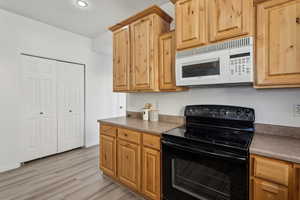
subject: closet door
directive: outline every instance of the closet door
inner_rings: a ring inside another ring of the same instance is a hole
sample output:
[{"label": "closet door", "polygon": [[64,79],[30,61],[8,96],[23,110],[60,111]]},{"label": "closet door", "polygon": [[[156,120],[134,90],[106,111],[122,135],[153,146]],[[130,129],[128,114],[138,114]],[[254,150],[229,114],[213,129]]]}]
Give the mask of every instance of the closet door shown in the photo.
[{"label": "closet door", "polygon": [[84,67],[81,65],[72,64],[59,62],[57,70],[58,70],[58,151],[61,152],[69,150],[83,146],[84,142]]},{"label": "closet door", "polygon": [[53,154],[57,153],[57,127],[56,104],[56,69],[55,62],[43,59],[26,56],[22,56],[22,97],[21,101],[23,102],[22,121],[21,137],[23,150],[22,162],[31,160]]}]

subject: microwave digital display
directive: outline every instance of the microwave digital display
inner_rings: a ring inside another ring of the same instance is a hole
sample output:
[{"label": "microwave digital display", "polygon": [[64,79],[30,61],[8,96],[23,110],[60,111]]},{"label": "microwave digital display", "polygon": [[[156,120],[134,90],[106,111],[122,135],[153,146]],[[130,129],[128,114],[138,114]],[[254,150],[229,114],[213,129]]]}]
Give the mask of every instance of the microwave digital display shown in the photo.
[{"label": "microwave digital display", "polygon": [[201,77],[217,75],[220,75],[220,63],[219,59],[214,61],[202,63],[192,64],[187,64],[182,66],[182,77],[184,78]]}]

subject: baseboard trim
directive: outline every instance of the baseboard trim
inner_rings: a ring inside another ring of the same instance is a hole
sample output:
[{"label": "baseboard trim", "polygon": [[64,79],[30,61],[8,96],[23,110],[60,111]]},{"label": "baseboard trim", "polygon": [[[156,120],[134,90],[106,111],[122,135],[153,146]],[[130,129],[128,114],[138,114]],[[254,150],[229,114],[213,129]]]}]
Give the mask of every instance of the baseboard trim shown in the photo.
[{"label": "baseboard trim", "polygon": [[19,168],[21,165],[20,163],[13,163],[15,164],[5,165],[0,165],[0,173],[8,171]]}]

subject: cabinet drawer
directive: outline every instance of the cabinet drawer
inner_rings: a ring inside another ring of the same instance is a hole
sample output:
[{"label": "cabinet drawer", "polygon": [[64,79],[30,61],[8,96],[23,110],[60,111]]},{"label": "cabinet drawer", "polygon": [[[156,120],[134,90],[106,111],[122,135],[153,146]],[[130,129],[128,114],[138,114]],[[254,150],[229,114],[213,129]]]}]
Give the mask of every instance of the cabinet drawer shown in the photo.
[{"label": "cabinet drawer", "polygon": [[141,135],[142,133],[126,129],[119,128],[118,131],[118,138],[131,142],[135,143],[140,144]]},{"label": "cabinet drawer", "polygon": [[290,171],[292,170],[291,165],[285,162],[270,159],[261,157],[254,157],[253,164],[253,175],[256,177],[260,178],[280,184],[287,186],[289,186]]},{"label": "cabinet drawer", "polygon": [[117,128],[109,125],[101,124],[100,127],[100,133],[104,135],[110,136],[115,138],[117,134]]},{"label": "cabinet drawer", "polygon": [[288,188],[286,188],[286,187],[274,184],[265,181],[259,180],[254,180],[254,195],[253,193],[254,200],[287,200],[289,199]]},{"label": "cabinet drawer", "polygon": [[160,137],[151,135],[149,134],[143,134],[143,145],[145,146],[159,150],[160,150]]}]

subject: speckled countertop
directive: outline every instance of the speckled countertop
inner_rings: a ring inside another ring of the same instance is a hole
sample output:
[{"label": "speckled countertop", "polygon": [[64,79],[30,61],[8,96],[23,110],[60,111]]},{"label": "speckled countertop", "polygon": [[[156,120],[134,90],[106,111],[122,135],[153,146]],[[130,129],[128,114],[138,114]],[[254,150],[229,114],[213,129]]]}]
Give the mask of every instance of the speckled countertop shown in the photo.
[{"label": "speckled countertop", "polygon": [[262,134],[256,133],[254,136],[252,143],[250,147],[250,153],[268,157],[281,160],[288,161],[296,163],[300,163],[300,139],[298,138],[273,135]]},{"label": "speckled countertop", "polygon": [[170,130],[183,126],[183,124],[177,123],[172,123],[159,121],[157,122],[145,121],[137,118],[123,117],[119,117],[115,118],[112,118],[100,120],[98,120],[98,122],[111,124],[114,125],[126,128],[132,129],[138,131],[150,133],[159,135]]}]

